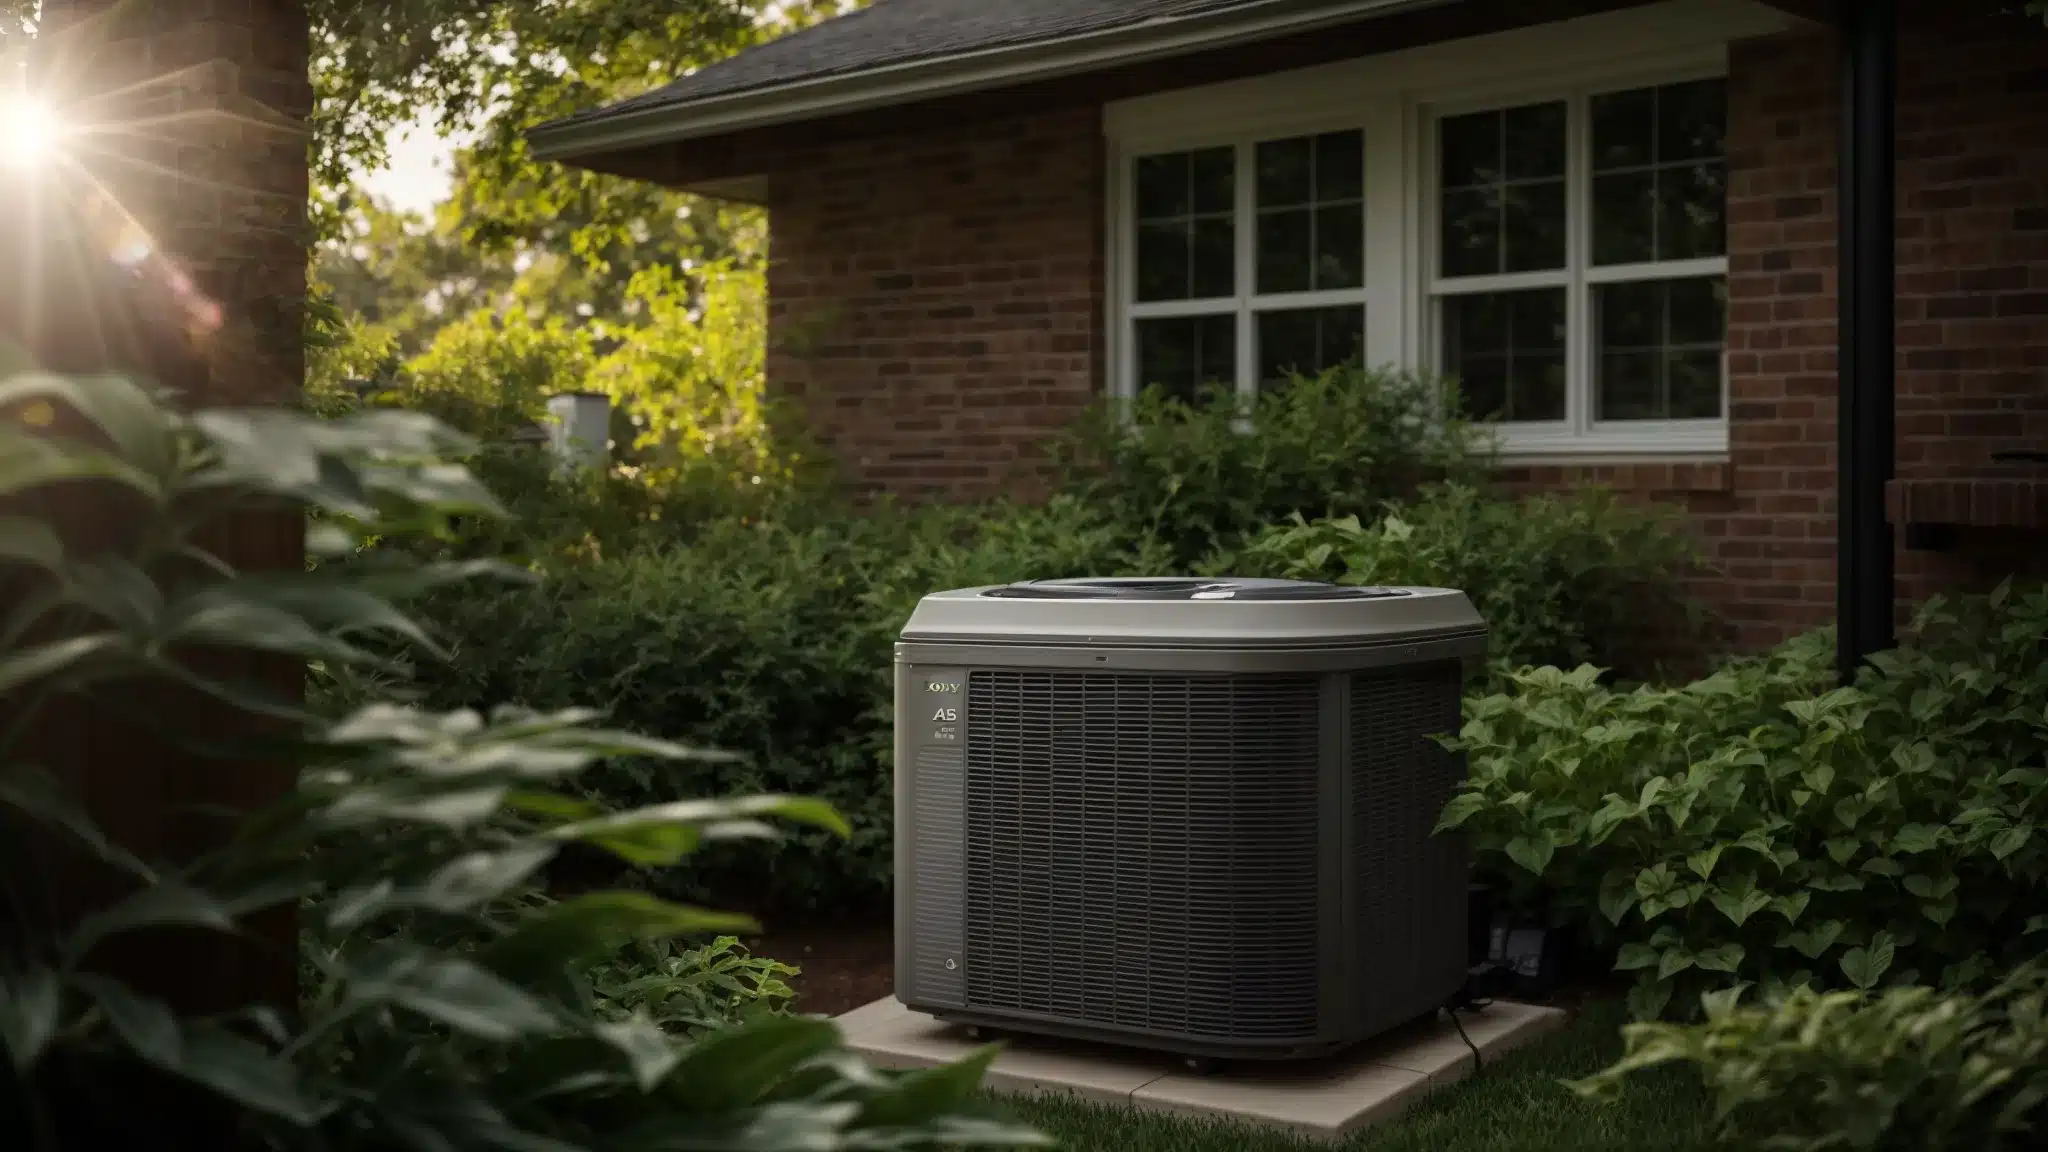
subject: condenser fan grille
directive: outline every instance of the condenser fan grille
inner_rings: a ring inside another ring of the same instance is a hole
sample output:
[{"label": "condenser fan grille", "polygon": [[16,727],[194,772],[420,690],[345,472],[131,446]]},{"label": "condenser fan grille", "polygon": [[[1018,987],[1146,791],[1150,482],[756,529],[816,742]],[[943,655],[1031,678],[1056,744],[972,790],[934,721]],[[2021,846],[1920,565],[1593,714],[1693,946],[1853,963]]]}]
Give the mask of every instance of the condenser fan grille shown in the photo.
[{"label": "condenser fan grille", "polygon": [[969,1007],[1195,1037],[1283,1040],[1314,1035],[1318,1022],[1318,681],[1313,677],[1201,677],[1049,671],[976,671],[969,676],[966,745],[966,996]]}]

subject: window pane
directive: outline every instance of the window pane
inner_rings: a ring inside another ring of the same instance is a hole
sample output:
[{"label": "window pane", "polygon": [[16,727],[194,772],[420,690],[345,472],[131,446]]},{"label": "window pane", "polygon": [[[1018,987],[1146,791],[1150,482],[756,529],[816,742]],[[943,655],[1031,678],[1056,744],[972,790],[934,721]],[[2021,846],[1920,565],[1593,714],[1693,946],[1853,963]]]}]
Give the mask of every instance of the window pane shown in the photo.
[{"label": "window pane", "polygon": [[1316,193],[1318,200],[1329,201],[1361,198],[1363,193],[1363,133],[1358,131],[1344,131],[1317,136],[1315,145]]},{"label": "window pane", "polygon": [[1297,206],[1309,203],[1313,195],[1313,174],[1314,140],[1310,136],[1291,139],[1261,142],[1257,146],[1257,200],[1261,208]]},{"label": "window pane", "polygon": [[1455,277],[1558,269],[1565,266],[1566,196],[1565,182],[1566,104],[1552,103],[1444,119],[1439,126],[1442,171],[1440,253],[1441,275]]},{"label": "window pane", "polygon": [[1672,260],[1722,256],[1726,250],[1726,202],[1724,168],[1720,162],[1705,162],[1678,168],[1665,168],[1658,171],[1657,259]]},{"label": "window pane", "polygon": [[1566,189],[1563,181],[1510,185],[1507,190],[1505,228],[1506,256],[1504,272],[1544,271],[1564,268],[1566,260]]},{"label": "window pane", "polygon": [[1655,176],[1650,170],[1622,174],[1598,175],[1593,178],[1593,260],[1599,266],[1654,261]]},{"label": "window pane", "polygon": [[1223,147],[1193,152],[1191,177],[1192,185],[1191,199],[1193,211],[1197,213],[1230,213],[1235,209],[1234,172],[1235,148]]},{"label": "window pane", "polygon": [[1440,186],[1445,190],[1498,183],[1504,176],[1502,157],[1502,116],[1498,111],[1444,118],[1440,123]]},{"label": "window pane", "polygon": [[1630,91],[1597,95],[1591,99],[1592,133],[1592,163],[1595,171],[1647,167],[1655,162],[1656,89],[1639,89]]},{"label": "window pane", "polygon": [[1678,280],[1610,284],[1597,287],[1594,294],[1597,388],[1596,418],[1603,420],[1714,419],[1722,414],[1722,352],[1725,339],[1725,283],[1719,276]]},{"label": "window pane", "polygon": [[1137,215],[1141,220],[1184,215],[1190,211],[1189,188],[1189,155],[1185,153],[1141,157],[1136,161],[1135,178]]},{"label": "window pane", "polygon": [[1195,298],[1227,297],[1235,294],[1235,242],[1232,216],[1197,218],[1193,225],[1193,248],[1192,293]]},{"label": "window pane", "polygon": [[1316,257],[1313,287],[1318,290],[1359,288],[1363,283],[1363,210],[1361,205],[1352,204],[1318,209],[1315,218],[1315,237]]},{"label": "window pane", "polygon": [[1511,109],[1506,112],[1506,173],[1510,180],[1555,179],[1564,177],[1566,149],[1566,103],[1558,102]]},{"label": "window pane", "polygon": [[1137,297],[1140,301],[1185,299],[1189,292],[1190,231],[1185,221],[1159,224],[1142,223],[1138,226]]},{"label": "window pane", "polygon": [[1230,386],[1235,378],[1235,316],[1226,315],[1139,320],[1135,323],[1138,360],[1138,382],[1140,389],[1158,387],[1167,394],[1192,403],[1205,385]]},{"label": "window pane", "polygon": [[1258,375],[1262,388],[1278,386],[1294,376],[1314,376],[1363,356],[1364,310],[1356,305],[1325,308],[1260,312],[1256,319]]},{"label": "window pane", "polygon": [[1475,188],[1448,192],[1443,196],[1442,217],[1442,275],[1449,277],[1497,274],[1501,267],[1501,191],[1497,188]]},{"label": "window pane", "polygon": [[1517,422],[1562,420],[1565,415],[1565,292],[1562,288],[1452,296],[1443,299],[1444,359],[1448,372],[1459,380],[1468,413],[1478,418]]},{"label": "window pane", "polygon": [[1725,153],[1726,94],[1724,80],[1710,79],[1659,88],[1657,102],[1658,162],[1667,164],[1697,159],[1720,159]]},{"label": "window pane", "polygon": [[1263,294],[1309,290],[1311,284],[1312,240],[1312,215],[1307,209],[1261,213],[1258,222],[1257,249],[1257,291]]}]

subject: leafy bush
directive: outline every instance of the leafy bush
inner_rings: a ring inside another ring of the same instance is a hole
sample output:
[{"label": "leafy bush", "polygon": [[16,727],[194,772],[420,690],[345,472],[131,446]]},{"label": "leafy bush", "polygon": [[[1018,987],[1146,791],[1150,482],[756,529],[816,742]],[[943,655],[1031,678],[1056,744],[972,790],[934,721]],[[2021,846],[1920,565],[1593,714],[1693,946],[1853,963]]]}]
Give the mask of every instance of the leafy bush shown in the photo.
[{"label": "leafy bush", "polygon": [[1695,1065],[1715,1096],[1725,1135],[1742,1146],[1818,1152],[1837,1149],[1876,1152],[1964,1149],[1980,1152],[2039,1148],[2048,1109],[2048,971],[2030,964],[1982,995],[1942,994],[1925,987],[1893,988],[1874,996],[1799,988],[1758,1005],[1740,1005],[1732,995],[1717,999],[1703,1022],[1692,1026],[1640,1023],[1626,1027],[1627,1052],[1619,1062],[1573,1087],[1586,1096],[1611,1097],[1642,1071],[1662,1065]]},{"label": "leafy bush", "polygon": [[848,817],[850,838],[808,832],[767,844],[719,845],[661,883],[687,898],[737,902],[761,912],[865,911],[885,907],[893,871],[890,798],[893,641],[920,596],[935,589],[1035,578],[1128,573],[1150,566],[1114,529],[1073,499],[1036,507],[881,509],[866,517],[802,523],[721,521],[702,526],[670,547],[650,547],[563,572],[545,584],[487,595],[453,594],[437,599],[429,613],[453,645],[455,660],[416,666],[417,686],[434,706],[459,707],[480,699],[506,699],[550,709],[584,697],[604,700],[614,723],[735,751],[740,758],[661,771],[626,759],[591,775],[590,786],[614,802],[660,803],[680,794],[758,789],[820,796]]},{"label": "leafy bush", "polygon": [[[6,495],[34,509],[87,481],[134,512],[138,530],[97,551],[72,553],[54,524],[18,515],[0,522],[0,579],[11,592],[0,651],[11,721],[0,737],[0,887],[7,899],[0,942],[0,1145],[23,1148],[112,1146],[213,1132],[219,1143],[314,1149],[858,1149],[1035,1143],[1035,1136],[980,1116],[971,1100],[988,1056],[908,1076],[868,1070],[846,1052],[830,1022],[774,1014],[776,970],[736,959],[719,944],[663,959],[655,985],[604,977],[621,944],[742,928],[746,921],[628,891],[596,891],[557,902],[535,890],[535,877],[572,845],[642,866],[675,866],[703,842],[769,835],[772,821],[844,830],[829,806],[785,797],[691,800],[614,813],[562,789],[596,761],[629,757],[643,765],[712,762],[714,754],[592,727],[588,711],[432,711],[375,703],[337,721],[299,712],[213,658],[201,670],[182,661],[193,648],[374,668],[366,638],[425,639],[400,603],[427,588],[480,574],[475,565],[410,565],[394,550],[369,563],[241,573],[201,551],[222,510],[304,503],[319,509],[307,546],[325,557],[353,552],[366,540],[492,511],[488,494],[439,458],[465,447],[417,413],[377,412],[327,422],[281,411],[174,413],[121,381],[0,380],[0,411],[42,414],[0,425]],[[249,754],[303,769],[287,800],[225,829],[196,856],[154,860],[109,838],[52,777],[22,762],[22,735],[56,696],[76,697],[201,755],[194,772]],[[246,1002],[221,1015],[197,1015],[140,991],[133,978],[166,940],[273,938],[274,911],[296,909],[311,978],[298,1004]],[[174,689],[276,721],[245,747],[161,704]],[[126,882],[102,902],[61,881],[79,857]],[[741,1028],[707,1028],[729,1014],[760,1016]],[[79,919],[29,913],[85,904]],[[721,1006],[716,989],[730,978],[740,989]]]},{"label": "leafy bush", "polygon": [[1225,564],[1245,537],[1296,514],[1310,519],[1367,512],[1389,498],[1408,496],[1430,481],[1479,478],[1486,466],[1480,435],[1472,426],[1441,413],[1437,389],[1414,377],[1352,367],[1336,370],[1263,392],[1249,408],[1228,391],[1212,391],[1193,406],[1152,391],[1138,398],[1127,417],[1113,406],[1100,407],[1058,450],[1067,490],[1134,536],[1153,536],[1163,545],[1170,569],[1182,572],[1219,557]]},{"label": "leafy bush", "polygon": [[1828,689],[1831,637],[1811,635],[1682,688],[1617,691],[1601,684],[1594,669],[1536,669],[1517,674],[1509,691],[1471,701],[1456,745],[1471,756],[1471,779],[1442,820],[1467,832],[1481,861],[1529,897],[1544,897],[1553,916],[1619,948],[1617,968],[1638,974],[1631,1000],[1643,1015],[1693,1010],[1699,992],[1742,984],[1875,986],[1925,981],[1966,988],[2048,948],[2048,841],[2041,827],[2048,765],[2048,586],[1927,606],[1904,647],[1876,658],[1852,687]]},{"label": "leafy bush", "polygon": [[1355,584],[1440,586],[1465,591],[1490,627],[1489,654],[1497,665],[1615,663],[1638,657],[1642,639],[1658,629],[1680,635],[1694,620],[1692,603],[1680,587],[1679,576],[1696,558],[1696,549],[1672,511],[1658,506],[1627,503],[1598,488],[1515,501],[1461,483],[1436,487],[1413,500],[1392,503],[1375,523],[1355,516],[1275,526],[1246,545],[1242,569]]},{"label": "leafy bush", "polygon": [[749,954],[734,936],[720,936],[706,944],[689,948],[669,938],[642,939],[627,946],[610,963],[594,968],[589,979],[598,1010],[617,1024],[644,1019],[668,1033],[694,1037],[721,1028],[750,1023],[785,1012],[796,994],[786,980],[799,970],[774,960]]}]

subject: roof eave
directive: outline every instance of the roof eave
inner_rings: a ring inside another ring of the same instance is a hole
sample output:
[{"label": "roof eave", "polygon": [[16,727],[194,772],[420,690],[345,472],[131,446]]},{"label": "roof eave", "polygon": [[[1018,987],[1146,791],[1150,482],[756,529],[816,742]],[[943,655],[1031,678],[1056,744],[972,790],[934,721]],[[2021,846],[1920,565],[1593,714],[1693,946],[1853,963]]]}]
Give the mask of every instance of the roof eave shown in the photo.
[{"label": "roof eave", "polygon": [[669,105],[662,105],[537,126],[526,134],[537,159],[570,162],[616,152],[1049,79],[1318,29],[1359,19],[1457,3],[1461,0],[1264,0],[1261,4],[1178,20],[1126,26],[1066,38],[947,56]]}]

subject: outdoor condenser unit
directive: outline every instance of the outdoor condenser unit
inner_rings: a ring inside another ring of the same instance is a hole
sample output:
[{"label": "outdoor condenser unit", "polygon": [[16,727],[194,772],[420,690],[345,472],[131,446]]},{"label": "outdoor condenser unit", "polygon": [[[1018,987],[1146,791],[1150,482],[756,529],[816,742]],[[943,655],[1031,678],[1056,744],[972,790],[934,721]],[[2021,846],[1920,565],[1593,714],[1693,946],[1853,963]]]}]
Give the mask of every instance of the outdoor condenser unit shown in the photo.
[{"label": "outdoor condenser unit", "polygon": [[1459,729],[1461,680],[1486,647],[1486,628],[1463,593],[1440,589],[1346,587],[1289,580],[1052,580],[940,593],[923,598],[896,645],[896,993],[908,1008],[961,1024],[1151,1047],[1199,1060],[1303,1057],[1327,1053],[1431,1012],[1457,995],[1468,974],[1466,854],[1460,841],[1431,833],[1465,766],[1432,738]]}]

